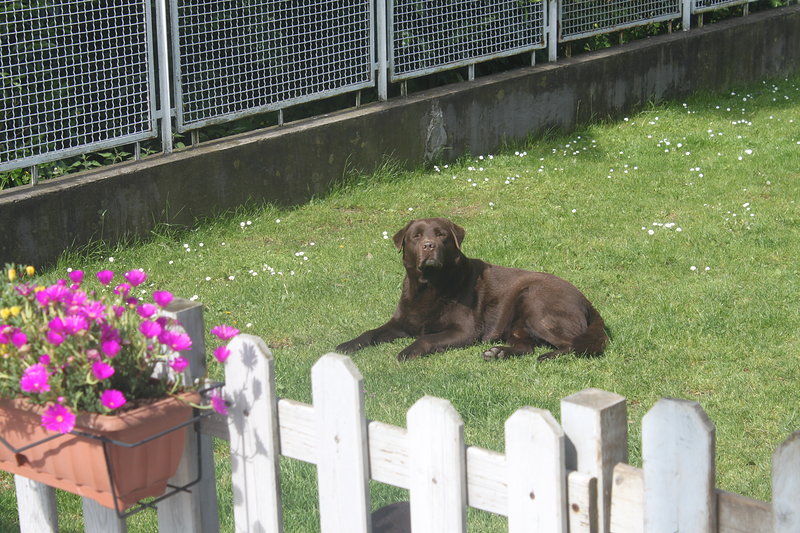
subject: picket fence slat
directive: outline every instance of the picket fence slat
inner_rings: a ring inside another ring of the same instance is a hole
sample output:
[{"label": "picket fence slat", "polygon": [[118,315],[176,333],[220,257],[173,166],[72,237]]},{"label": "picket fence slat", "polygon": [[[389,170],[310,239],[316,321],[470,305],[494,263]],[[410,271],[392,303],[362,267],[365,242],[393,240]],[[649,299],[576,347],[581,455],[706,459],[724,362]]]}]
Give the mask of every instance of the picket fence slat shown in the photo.
[{"label": "picket fence slat", "polygon": [[645,533],[717,533],[716,498],[714,484],[715,476],[714,465],[715,435],[714,426],[697,402],[662,398],[644,417],[642,423],[642,449],[644,480]]},{"label": "picket fence slat", "polygon": [[21,532],[29,531],[43,533],[58,533],[58,528],[55,489],[44,484],[15,474],[14,478],[17,497],[18,513]]},{"label": "picket fence slat", "polygon": [[239,335],[229,343],[229,349],[237,356],[228,358],[225,369],[226,385],[224,393],[225,400],[230,404],[228,422],[230,441],[235,529],[242,532],[257,531],[267,533],[280,533],[282,529],[282,510],[280,497],[279,454],[277,399],[275,392],[274,365],[270,351],[260,338],[249,335]]},{"label": "picket fence slat", "polygon": [[409,448],[411,525],[414,533],[466,533],[466,513],[467,495],[466,462],[463,429],[463,420],[448,400],[426,396],[416,402],[407,413],[408,440]]},{"label": "picket fence slat", "polygon": [[314,405],[318,464],[317,468],[321,533],[370,533],[369,465],[362,376],[350,359],[339,354],[326,354],[312,368],[312,393]]},{"label": "picket fence slat", "polygon": [[610,533],[643,533],[644,526],[643,503],[644,486],[642,470],[624,463],[618,463],[614,468],[612,486],[612,504],[610,520]]},{"label": "picket fence slat", "polygon": [[770,504],[733,493],[716,489],[719,533],[770,533],[773,529],[773,517]]},{"label": "picket fence slat", "polygon": [[568,476],[569,507],[568,520],[570,533],[598,533],[599,529],[598,518],[598,483],[597,478],[578,471],[571,471]]},{"label": "picket fence slat", "polygon": [[597,489],[599,501],[597,507],[599,531],[609,531],[613,469],[618,462],[626,463],[628,459],[627,444],[627,411],[625,398],[617,394],[597,389],[587,389],[561,399],[561,423],[567,439],[566,450],[566,466],[568,470],[576,470],[597,478]]},{"label": "picket fence slat", "polygon": [[567,531],[567,486],[565,460],[565,437],[562,429],[549,411],[527,407],[517,410],[505,423],[506,474],[508,481],[508,508],[509,533],[520,533],[530,531],[546,531],[556,533]]},{"label": "picket fence slat", "polygon": [[779,446],[773,456],[773,495],[774,529],[775,533],[797,533],[800,529],[800,431],[796,431]]}]

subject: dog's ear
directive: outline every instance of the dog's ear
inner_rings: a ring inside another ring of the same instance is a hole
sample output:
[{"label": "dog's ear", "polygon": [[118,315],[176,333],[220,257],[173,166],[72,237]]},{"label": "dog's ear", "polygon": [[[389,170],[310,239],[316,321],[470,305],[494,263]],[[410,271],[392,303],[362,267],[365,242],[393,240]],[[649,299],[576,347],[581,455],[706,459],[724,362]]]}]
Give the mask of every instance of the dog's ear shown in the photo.
[{"label": "dog's ear", "polygon": [[451,222],[451,231],[455,240],[457,248],[460,249],[462,243],[465,236],[465,229],[456,224]]},{"label": "dog's ear", "polygon": [[410,221],[400,230],[393,236],[393,240],[398,250],[403,251],[404,241],[405,236],[407,231],[414,220]]}]

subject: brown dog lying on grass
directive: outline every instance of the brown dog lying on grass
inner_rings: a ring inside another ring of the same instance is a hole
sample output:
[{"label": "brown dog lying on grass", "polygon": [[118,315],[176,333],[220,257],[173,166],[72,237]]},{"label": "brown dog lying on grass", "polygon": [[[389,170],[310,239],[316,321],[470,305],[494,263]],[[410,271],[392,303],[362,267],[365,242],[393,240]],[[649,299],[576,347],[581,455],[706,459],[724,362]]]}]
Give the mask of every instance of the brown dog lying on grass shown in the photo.
[{"label": "brown dog lying on grass", "polygon": [[394,314],[388,322],[338,346],[336,351],[349,354],[364,347],[407,337],[417,338],[397,355],[398,360],[406,360],[451,348],[467,346],[478,342],[501,341],[508,345],[493,347],[483,353],[485,360],[499,359],[531,353],[537,346],[548,345],[556,349],[539,356],[539,360],[551,359],[568,352],[586,355],[597,355],[603,351],[608,341],[603,319],[581,292],[570,283],[554,275],[492,265],[481,260],[468,258],[461,251],[465,230],[447,219],[431,218],[412,221],[394,235],[394,242],[402,252],[406,273],[400,301]]}]

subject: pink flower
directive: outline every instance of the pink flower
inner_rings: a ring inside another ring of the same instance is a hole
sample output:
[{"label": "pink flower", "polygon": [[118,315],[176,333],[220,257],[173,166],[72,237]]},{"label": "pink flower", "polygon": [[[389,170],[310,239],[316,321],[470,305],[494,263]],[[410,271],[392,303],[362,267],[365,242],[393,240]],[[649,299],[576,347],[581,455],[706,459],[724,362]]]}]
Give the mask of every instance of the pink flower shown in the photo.
[{"label": "pink flower", "polygon": [[173,294],[167,291],[155,291],[153,294],[153,299],[156,304],[163,308],[167,306],[173,299]]},{"label": "pink flower", "polygon": [[103,322],[105,318],[106,305],[99,301],[93,301],[81,307],[81,314],[87,318],[87,319],[99,322]]},{"label": "pink flower", "polygon": [[48,330],[46,334],[46,338],[49,343],[55,346],[57,346],[64,342],[65,336],[61,333],[54,330]]},{"label": "pink flower", "polygon": [[11,341],[10,336],[15,330],[14,326],[6,325],[0,325],[0,344],[9,344]]},{"label": "pink flower", "polygon": [[113,306],[113,309],[116,317],[119,318],[125,313],[126,309],[124,306]]},{"label": "pink flower", "polygon": [[158,337],[159,342],[169,347],[175,351],[184,351],[190,349],[192,345],[191,339],[186,333],[180,333],[164,328]]},{"label": "pink flower", "polygon": [[96,361],[92,366],[92,372],[95,377],[99,380],[107,379],[115,373],[115,369],[110,365],[106,363],[101,361]]},{"label": "pink flower", "polygon": [[62,433],[69,433],[74,428],[76,416],[67,407],[60,405],[52,405],[45,410],[41,418],[41,425],[46,429],[50,431],[56,431]]},{"label": "pink flower", "polygon": [[228,359],[231,354],[230,350],[225,346],[219,346],[214,350],[213,355],[220,363],[224,363]]},{"label": "pink flower", "polygon": [[49,365],[51,361],[51,358],[49,354],[42,354],[39,358],[39,363],[45,366]]},{"label": "pink flower", "polygon": [[162,332],[162,327],[158,322],[154,322],[149,320],[145,320],[140,324],[139,329],[142,334],[149,338],[158,337]]},{"label": "pink flower", "polygon": [[220,394],[215,390],[211,395],[211,405],[214,411],[221,415],[228,415],[228,409],[226,404],[224,400]]},{"label": "pink flower", "polygon": [[20,348],[26,344],[27,344],[27,335],[18,329],[17,329],[11,334],[10,339],[12,343],[16,348]]},{"label": "pink flower", "polygon": [[79,284],[83,281],[84,277],[84,272],[81,270],[71,270],[73,271],[69,272],[68,276],[73,283]]},{"label": "pink flower", "polygon": [[132,270],[125,273],[124,277],[134,288],[142,283],[147,279],[147,275],[144,271],[140,270]]},{"label": "pink flower", "polygon": [[115,339],[109,339],[101,342],[101,349],[104,355],[110,358],[115,357],[119,352],[121,348],[121,345],[119,341]]},{"label": "pink flower", "polygon": [[96,276],[102,285],[107,285],[110,283],[114,276],[114,272],[110,270],[103,270],[98,272],[97,272]]},{"label": "pink flower", "polygon": [[183,357],[178,356],[172,359],[170,363],[170,367],[176,372],[182,372],[189,364],[188,360]]},{"label": "pink flower", "polygon": [[228,340],[239,334],[239,330],[231,326],[225,325],[219,325],[212,328],[210,332],[221,340]]},{"label": "pink flower", "polygon": [[49,374],[46,368],[43,364],[39,363],[26,368],[20,380],[20,387],[23,392],[35,393],[50,392],[50,387],[48,380]]},{"label": "pink flower", "polygon": [[113,290],[114,294],[124,296],[126,299],[130,291],[131,287],[129,284],[125,283],[119,283]]},{"label": "pink flower", "polygon": [[149,318],[157,312],[157,308],[154,304],[145,303],[137,307],[137,311],[139,315],[143,318]]},{"label": "pink flower", "polygon": [[113,389],[109,389],[104,391],[101,395],[101,401],[102,405],[109,409],[113,410],[125,404],[127,401],[123,393],[117,390]]},{"label": "pink flower", "polygon": [[69,315],[63,319],[64,332],[69,335],[73,335],[88,330],[89,326],[88,320],[84,316],[76,315]]}]

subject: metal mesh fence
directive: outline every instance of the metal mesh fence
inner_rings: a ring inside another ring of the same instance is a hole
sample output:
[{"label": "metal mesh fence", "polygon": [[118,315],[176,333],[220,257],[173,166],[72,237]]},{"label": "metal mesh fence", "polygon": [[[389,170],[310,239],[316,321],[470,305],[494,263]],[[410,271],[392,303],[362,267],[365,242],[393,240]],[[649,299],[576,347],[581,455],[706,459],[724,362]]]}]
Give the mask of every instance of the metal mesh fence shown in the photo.
[{"label": "metal mesh fence", "polygon": [[559,2],[560,41],[568,41],[635,26],[674,19],[681,17],[681,0],[563,0]]},{"label": "metal mesh fence", "polygon": [[321,98],[374,85],[373,24],[373,5],[371,0],[287,0],[275,1],[253,0],[180,0],[172,3],[173,55],[176,59],[177,127],[182,131],[255,113],[284,107],[304,101]]},{"label": "metal mesh fence", "polygon": [[401,80],[484,60],[546,47],[545,2],[540,0],[390,0],[389,9],[390,17],[389,32],[391,75],[392,81]]},{"label": "metal mesh fence", "polygon": [[694,0],[692,3],[692,13],[696,13],[714,10],[741,4],[749,3],[756,0]]},{"label": "metal mesh fence", "polygon": [[113,2],[91,2],[84,0],[32,0],[4,2],[0,10],[0,142],[0,170],[41,163],[109,146],[118,145],[155,136],[155,127],[152,110],[154,91],[153,87],[150,0],[117,0]]}]

